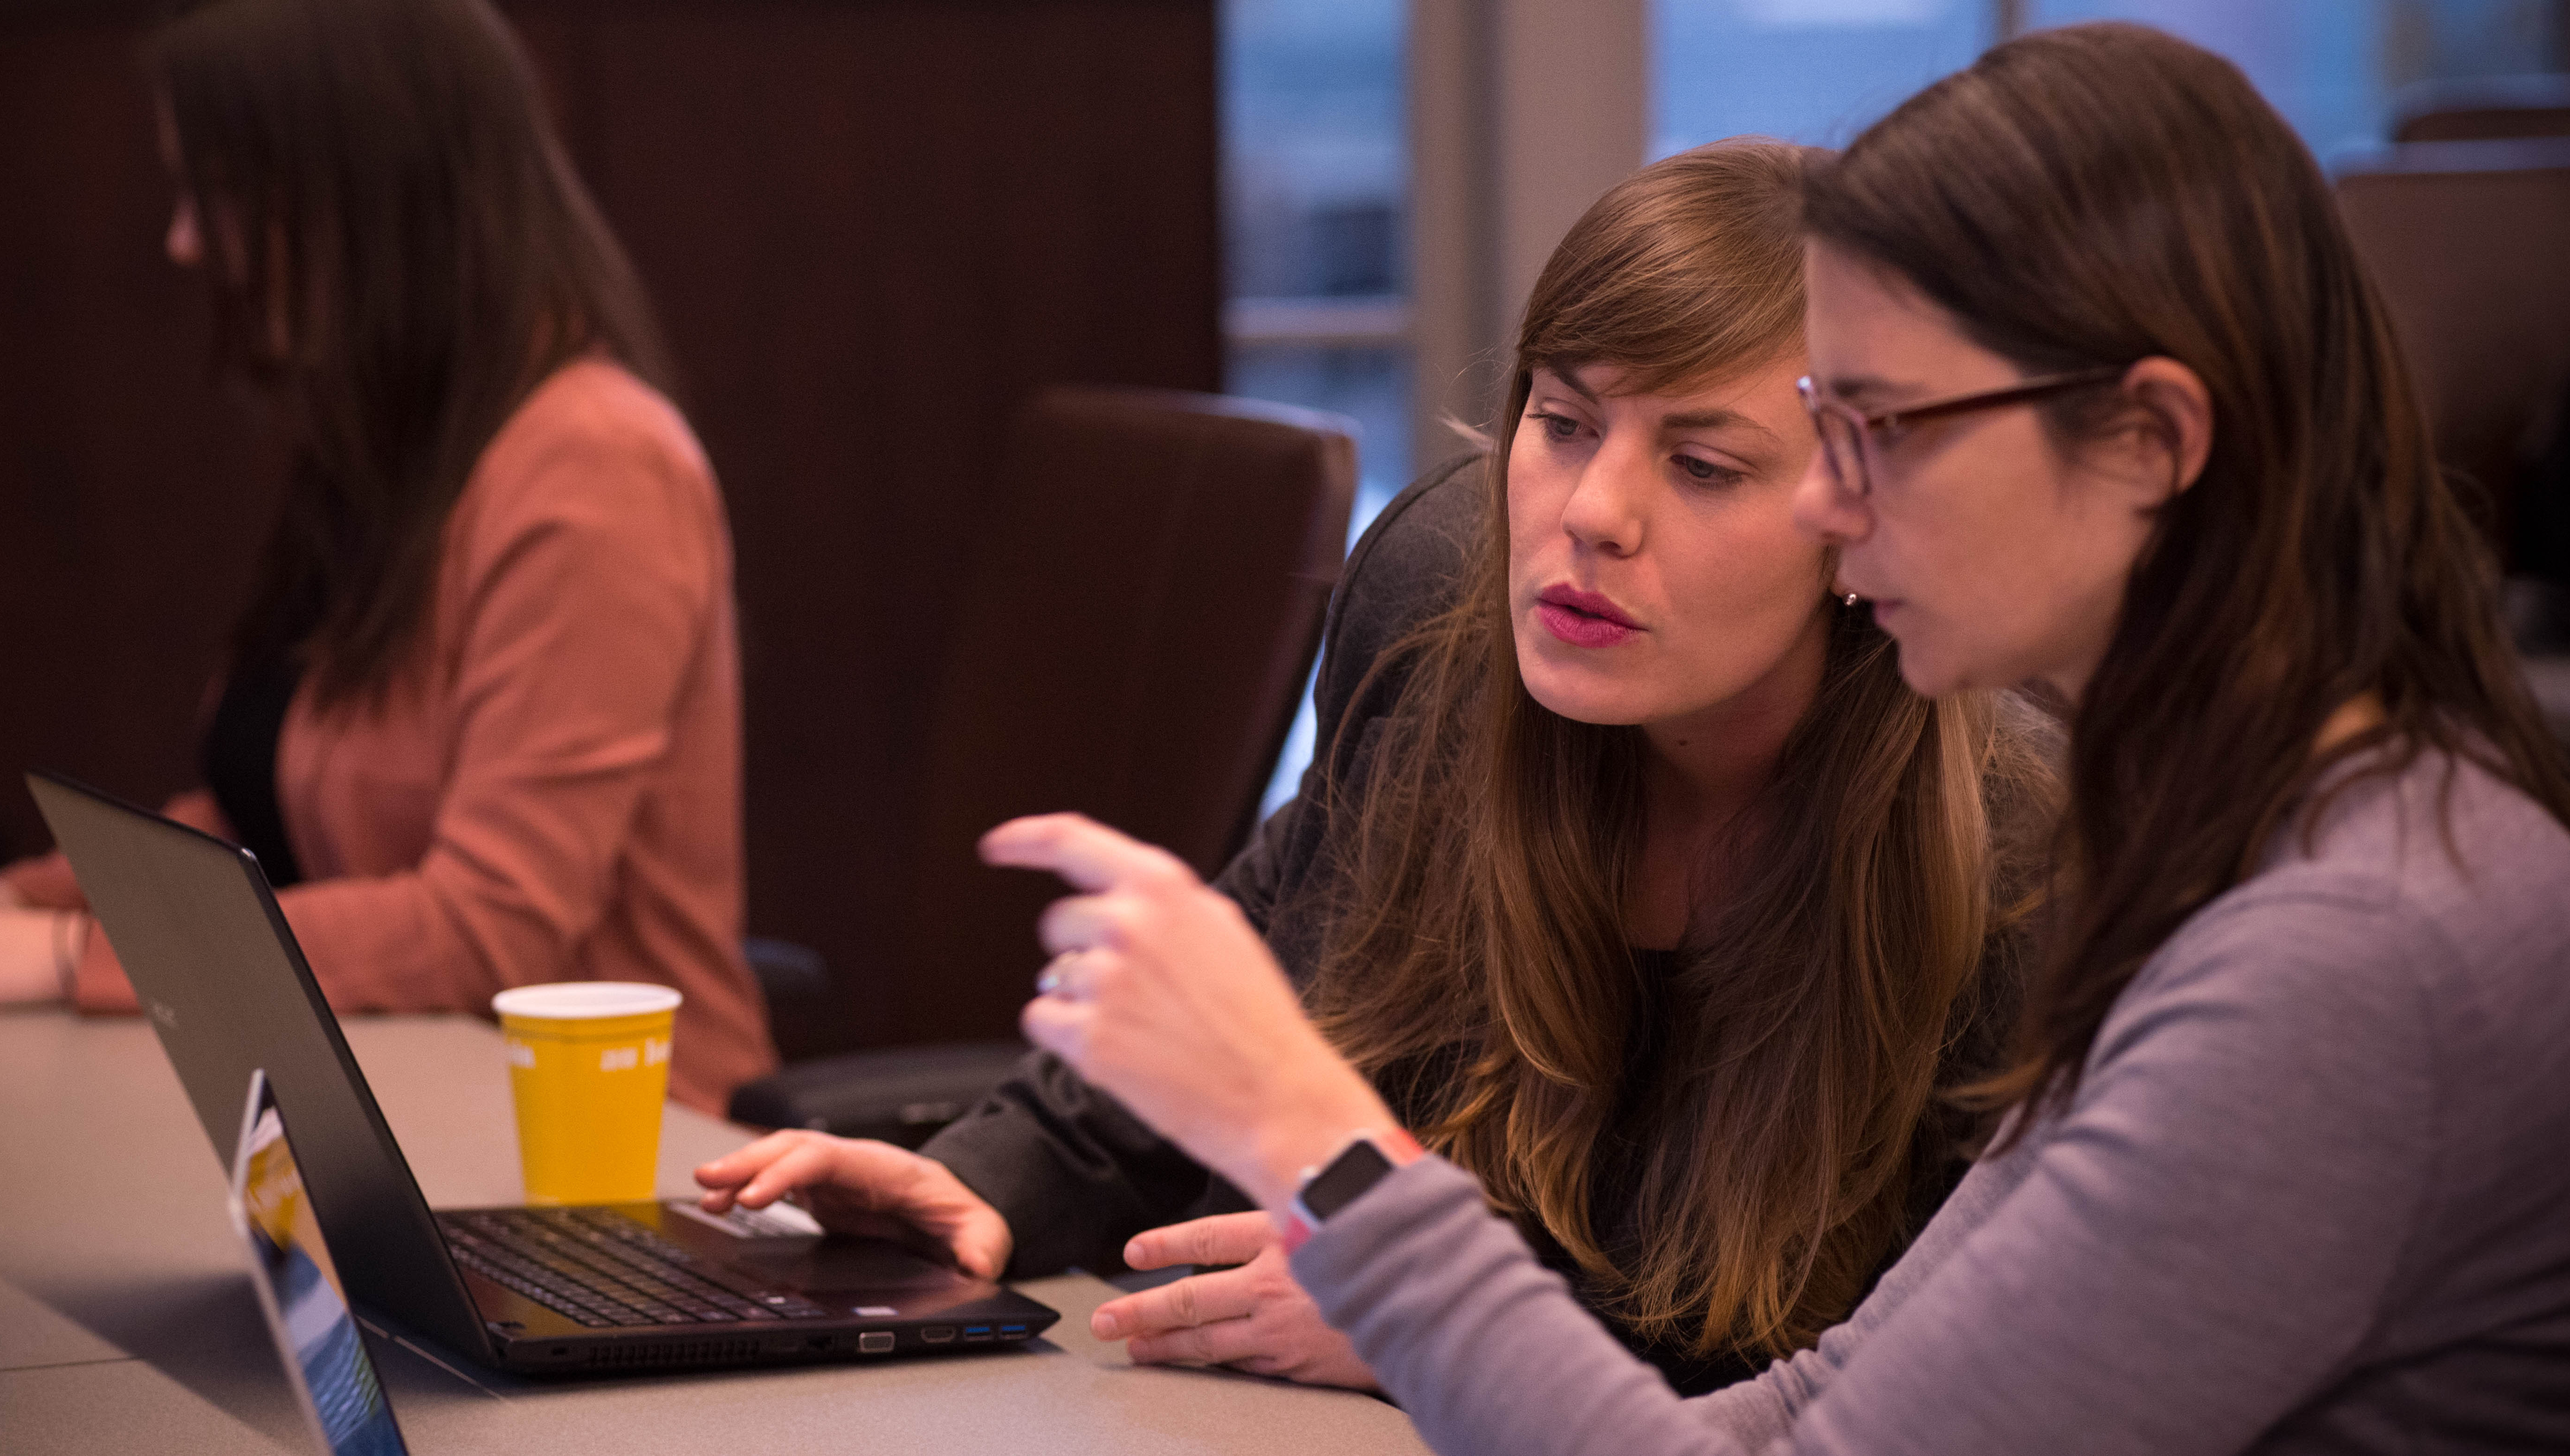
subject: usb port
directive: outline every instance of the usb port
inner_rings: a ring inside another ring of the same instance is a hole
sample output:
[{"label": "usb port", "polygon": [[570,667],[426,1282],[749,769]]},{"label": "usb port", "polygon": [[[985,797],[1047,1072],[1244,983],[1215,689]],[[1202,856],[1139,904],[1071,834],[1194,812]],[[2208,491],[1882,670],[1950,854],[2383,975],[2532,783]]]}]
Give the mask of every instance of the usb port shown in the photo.
[{"label": "usb port", "polygon": [[891,1332],[861,1332],[858,1336],[858,1347],[861,1353],[883,1353],[893,1351],[897,1337]]},{"label": "usb port", "polygon": [[939,1344],[955,1341],[958,1332],[955,1326],[929,1326],[922,1329],[921,1334],[924,1343]]},{"label": "usb port", "polygon": [[965,1326],[962,1337],[967,1341],[986,1341],[993,1338],[992,1326],[987,1325]]},{"label": "usb port", "polygon": [[1027,1335],[1027,1326],[1020,1324],[1000,1326],[999,1334],[1003,1338],[1021,1338]]}]

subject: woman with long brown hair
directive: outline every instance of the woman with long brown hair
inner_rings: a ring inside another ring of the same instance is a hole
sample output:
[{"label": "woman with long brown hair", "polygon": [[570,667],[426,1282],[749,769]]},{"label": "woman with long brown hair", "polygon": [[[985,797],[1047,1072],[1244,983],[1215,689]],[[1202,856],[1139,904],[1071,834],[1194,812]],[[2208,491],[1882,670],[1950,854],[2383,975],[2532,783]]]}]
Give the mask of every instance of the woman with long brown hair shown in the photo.
[{"label": "woman with long brown hair", "polygon": [[2570,1443],[2570,787],[2497,628],[2493,565],[2435,464],[2398,344],[2309,155],[2230,64],[2154,31],[2094,25],[2003,44],[1808,170],[1809,401],[1824,440],[1796,509],[1896,640],[1909,682],[1943,696],[2037,677],[2075,704],[2059,888],[2011,1069],[1974,1090],[2010,1123],[1852,1317],[1755,1380],[1686,1404],[1594,1331],[1461,1169],[1405,1145],[1397,1115],[1309,1024],[1254,938],[1168,857],[1069,816],[1005,825],[984,846],[994,862],[1057,869],[1084,893],[1047,913],[1053,989],[1028,1007],[1029,1032],[1259,1200],[1300,1245],[1292,1271],[1437,1446],[1455,1452],[2536,1451]]},{"label": "woman with long brown hair", "polygon": [[[1295,971],[1314,1015],[1420,1136],[1472,1169],[1612,1330],[1690,1392],[1739,1378],[1841,1315],[1953,1183],[1969,1122],[1930,1102],[1934,1087],[1990,1071],[2014,993],[2009,928],[2027,873],[1991,848],[2038,840],[2048,800],[2040,718],[1981,693],[1930,705],[1902,686],[1890,641],[1830,587],[1831,555],[1792,528],[1790,494],[1815,441],[1791,384],[1804,369],[1794,187],[1801,150],[1742,141],[1667,159],[1613,188],[1566,234],[1528,299],[1506,411],[1488,455],[1441,470],[1398,500],[1353,554],[1333,608],[1318,704],[1331,746],[1294,802],[1220,882]],[[932,1232],[979,1271],[1244,1264],[1110,1303],[1092,1324],[1143,1359],[1214,1363],[1349,1385],[1373,1380],[1293,1288],[1265,1216],[1249,1211],[1156,1230],[1206,1197],[1205,1172],[1045,1058],[915,1157],[890,1148],[784,1133],[700,1175],[755,1205],[800,1186],[854,1228],[885,1212]]]},{"label": "woman with long brown hair", "polygon": [[[503,986],[575,978],[653,980],[681,989],[671,1088],[705,1110],[774,1064],[757,992],[742,960],[738,695],[728,536],[713,479],[687,426],[661,394],[662,352],[639,281],[562,152],[517,39],[484,0],[207,0],[155,32],[146,58],[180,194],[166,244],[173,260],[206,274],[216,306],[218,367],[274,404],[291,449],[283,497],[201,748],[205,784],[171,811],[255,851],[324,990],[340,1010],[482,1010]],[[55,919],[54,954],[10,996],[62,995],[89,1009],[131,1009],[134,997],[59,855],[10,867],[0,886]]]}]

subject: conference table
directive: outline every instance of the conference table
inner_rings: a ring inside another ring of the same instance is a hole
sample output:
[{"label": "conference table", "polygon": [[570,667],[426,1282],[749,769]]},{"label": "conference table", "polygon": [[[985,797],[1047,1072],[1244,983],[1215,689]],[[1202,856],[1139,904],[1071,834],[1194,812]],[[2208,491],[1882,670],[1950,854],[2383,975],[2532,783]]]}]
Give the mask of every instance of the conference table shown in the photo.
[{"label": "conference table", "polygon": [[[0,1014],[0,1451],[171,1451],[203,1456],[310,1450],[253,1299],[243,1252],[224,1213],[225,1177],[150,1027],[139,1018],[88,1018],[46,1008]],[[973,1452],[1034,1448],[1050,1453],[1416,1453],[1426,1449],[1396,1407],[1355,1392],[1302,1387],[1232,1372],[1137,1367],[1087,1332],[1088,1313],[1117,1289],[1075,1273],[1016,1285],[1064,1314],[1058,1325],[1022,1349],[773,1369],[529,1381],[487,1369],[401,1331],[369,1328],[369,1343],[413,1452],[435,1453],[855,1452]],[[347,1018],[344,1032],[430,1204],[444,1208],[512,1204],[523,1198],[499,1033],[470,1016]],[[745,1130],[670,1104],[662,1124],[660,1195],[686,1196],[692,1166],[740,1144]]]}]

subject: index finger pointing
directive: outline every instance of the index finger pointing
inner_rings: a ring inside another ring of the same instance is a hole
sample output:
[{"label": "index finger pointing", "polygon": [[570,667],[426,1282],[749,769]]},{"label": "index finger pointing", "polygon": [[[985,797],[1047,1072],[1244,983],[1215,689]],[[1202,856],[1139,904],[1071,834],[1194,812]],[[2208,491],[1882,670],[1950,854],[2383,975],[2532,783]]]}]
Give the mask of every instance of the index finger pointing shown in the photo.
[{"label": "index finger pointing", "polygon": [[1081,891],[1097,892],[1167,875],[1179,863],[1167,854],[1075,813],[1026,817],[1008,822],[985,834],[978,847],[985,863],[998,866],[1052,871]]}]

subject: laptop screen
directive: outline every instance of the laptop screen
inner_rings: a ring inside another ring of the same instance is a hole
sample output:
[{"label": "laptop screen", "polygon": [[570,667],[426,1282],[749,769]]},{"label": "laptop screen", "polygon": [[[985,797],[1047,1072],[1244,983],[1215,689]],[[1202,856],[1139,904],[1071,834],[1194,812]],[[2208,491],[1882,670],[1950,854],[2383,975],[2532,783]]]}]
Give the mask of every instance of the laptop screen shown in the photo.
[{"label": "laptop screen", "polygon": [[233,1175],[234,1220],[248,1247],[261,1303],[296,1394],[332,1456],[404,1456],[405,1447],[308,1199],[282,1117],[262,1074],[254,1073]]}]

